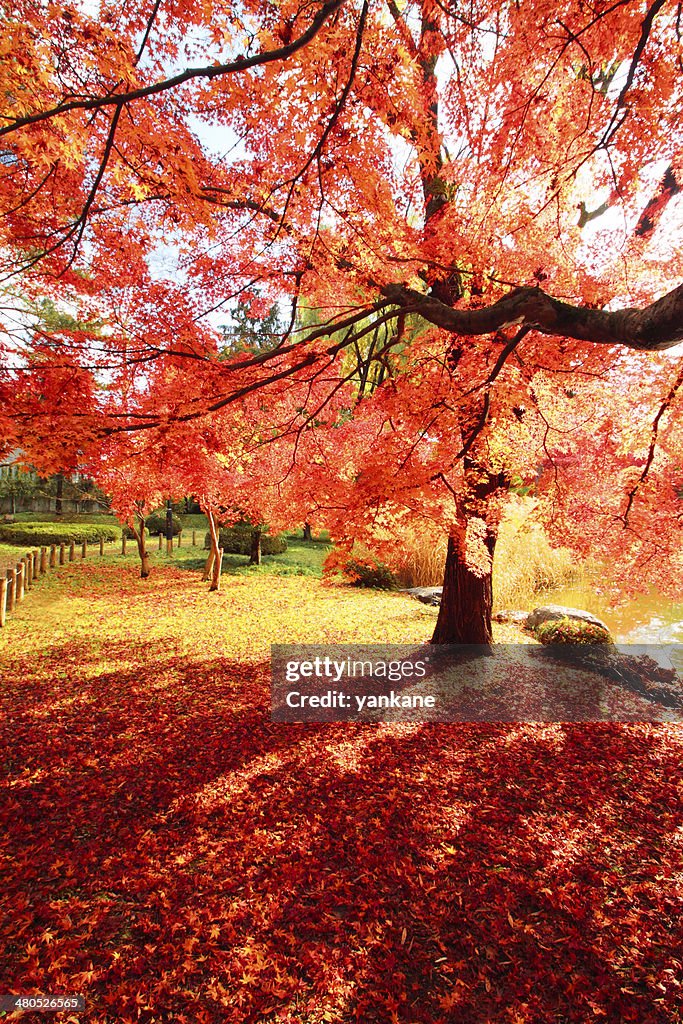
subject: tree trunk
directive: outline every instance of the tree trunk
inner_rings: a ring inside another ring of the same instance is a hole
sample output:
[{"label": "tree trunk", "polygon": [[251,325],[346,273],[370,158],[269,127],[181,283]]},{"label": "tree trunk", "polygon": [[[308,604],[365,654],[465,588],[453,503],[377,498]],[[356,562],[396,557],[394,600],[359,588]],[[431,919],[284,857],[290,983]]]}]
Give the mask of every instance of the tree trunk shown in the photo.
[{"label": "tree trunk", "polygon": [[219,547],[219,533],[215,518],[212,512],[206,511],[209,528],[211,548],[204,567],[203,580],[211,579],[210,591],[215,591],[219,589],[220,585],[220,576],[222,565],[223,549]]},{"label": "tree trunk", "polygon": [[[492,505],[491,499],[500,490],[508,487],[509,481],[504,473],[491,473],[487,467],[486,447],[475,442],[470,456],[464,459],[464,478],[462,495],[458,502],[458,520],[449,537],[441,603],[435,630],[431,642],[435,644],[466,644],[489,645],[492,641],[492,580],[493,560],[498,533],[499,513]],[[468,563],[467,556],[468,526],[473,536],[472,546],[481,545],[475,572]]]},{"label": "tree trunk", "polygon": [[63,515],[63,489],[64,479],[63,474],[58,473],[56,479],[55,514],[59,516]]},{"label": "tree trunk", "polygon": [[251,535],[251,551],[249,565],[261,565],[261,537],[262,533],[261,528],[253,527]]},{"label": "tree trunk", "polygon": [[173,554],[173,512],[171,500],[167,500],[166,519],[166,551],[167,555],[172,556]]},{"label": "tree trunk", "polygon": [[[492,611],[492,574],[490,570],[485,576],[476,575],[466,564],[463,551],[464,545],[458,541],[464,541],[464,535],[461,539],[453,536],[449,537],[444,575],[442,598],[436,625],[431,644],[474,644],[489,645],[492,641],[491,615]],[[485,543],[492,557],[495,545],[495,536]]]},{"label": "tree trunk", "polygon": [[145,530],[145,519],[141,514],[137,513],[137,525],[133,522],[132,527],[134,532],[141,564],[140,576],[143,580],[149,577],[151,570],[151,565],[149,555],[146,549]]},{"label": "tree trunk", "polygon": [[212,546],[208,554],[205,564],[202,576],[202,580],[205,581],[209,579],[211,575],[212,571],[213,563],[215,559],[215,554]]},{"label": "tree trunk", "polygon": [[307,541],[311,541],[313,539],[312,534],[312,528],[310,524],[306,522],[303,528],[303,540]]},{"label": "tree trunk", "polygon": [[149,577],[151,570],[151,565],[149,555],[146,550],[141,553],[141,569],[140,574],[141,578],[145,579]]},{"label": "tree trunk", "polygon": [[223,548],[219,548],[213,560],[213,568],[211,584],[209,590],[211,592],[215,592],[220,590],[220,586],[223,552]]}]

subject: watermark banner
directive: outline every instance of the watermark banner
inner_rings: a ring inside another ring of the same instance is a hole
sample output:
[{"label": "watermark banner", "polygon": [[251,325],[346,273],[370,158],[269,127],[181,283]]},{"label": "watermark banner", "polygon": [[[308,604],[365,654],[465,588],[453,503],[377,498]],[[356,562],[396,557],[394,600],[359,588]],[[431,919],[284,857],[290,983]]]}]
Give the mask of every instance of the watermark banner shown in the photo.
[{"label": "watermark banner", "polygon": [[273,645],[271,649],[272,692],[270,697],[273,722],[363,722],[394,721],[417,722],[554,721],[683,722],[683,645],[495,645],[491,647],[468,645]]}]

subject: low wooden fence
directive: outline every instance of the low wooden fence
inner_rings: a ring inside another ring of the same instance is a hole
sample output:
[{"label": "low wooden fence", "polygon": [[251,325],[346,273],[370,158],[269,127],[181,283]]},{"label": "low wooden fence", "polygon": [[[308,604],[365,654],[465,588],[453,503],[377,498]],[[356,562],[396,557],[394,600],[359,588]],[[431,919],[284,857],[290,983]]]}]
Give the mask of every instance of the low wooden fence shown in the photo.
[{"label": "low wooden fence", "polygon": [[[117,542],[106,542],[102,538],[93,542],[72,542],[40,547],[29,551],[14,564],[10,565],[5,562],[4,575],[0,575],[0,627],[4,626],[8,615],[22,602],[37,580],[54,568],[76,560],[85,560],[93,550],[98,550],[100,558],[105,555],[105,547]],[[159,534],[158,547],[161,551],[165,545],[169,554],[173,543],[177,547],[182,547],[182,534],[178,534],[171,543]],[[121,545],[121,554],[126,556],[131,540],[122,534]],[[191,547],[197,547],[197,530],[191,530]]]}]

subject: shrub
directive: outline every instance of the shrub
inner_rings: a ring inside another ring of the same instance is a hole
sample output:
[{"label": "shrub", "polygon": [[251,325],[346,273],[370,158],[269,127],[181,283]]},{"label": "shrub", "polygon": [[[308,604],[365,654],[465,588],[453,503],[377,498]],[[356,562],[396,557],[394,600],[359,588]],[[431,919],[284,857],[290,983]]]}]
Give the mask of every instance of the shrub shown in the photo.
[{"label": "shrub", "polygon": [[340,550],[333,550],[326,559],[324,565],[324,575],[331,575],[338,571],[345,580],[355,586],[386,590],[395,590],[398,586],[397,578],[389,567],[380,561],[372,554],[352,555]]},{"label": "shrub", "polygon": [[[166,511],[151,513],[146,519],[146,528],[151,536],[160,534],[166,535]],[[180,518],[174,514],[172,518],[173,530],[173,537],[178,536],[182,531],[182,524]]]},{"label": "shrub", "polygon": [[[240,522],[230,527],[224,527],[219,529],[219,546],[223,548],[224,553],[247,555],[251,554],[251,545],[252,527],[249,523]],[[287,549],[287,540],[283,534],[271,535],[264,532],[261,537],[261,554],[266,555],[278,555],[284,553]],[[205,548],[210,548],[210,535],[207,531],[205,539]]]},{"label": "shrub", "polygon": [[278,555],[284,553],[287,549],[288,545],[285,536],[282,534],[272,535],[266,534],[261,536],[261,552],[265,555]]},{"label": "shrub", "polygon": [[[122,535],[129,539],[133,539],[135,536],[133,529],[128,525],[124,525],[122,528]],[[145,533],[148,534],[149,530],[145,529]]]},{"label": "shrub", "polygon": [[385,564],[373,558],[365,560],[350,559],[344,568],[344,573],[354,585],[381,590],[396,590],[398,585],[396,578],[390,568]]},{"label": "shrub", "polygon": [[596,624],[564,617],[558,620],[552,620],[541,623],[534,631],[534,636],[543,644],[589,645],[600,644],[613,644],[613,639],[607,629]]},{"label": "shrub", "polygon": [[100,540],[113,541],[119,539],[120,531],[114,526],[68,523],[23,522],[10,525],[0,525],[0,542],[17,546],[26,546],[31,547],[74,542],[96,542]]},{"label": "shrub", "polygon": [[[145,533],[150,536],[161,534],[166,537],[166,515],[165,510],[152,513],[145,519]],[[178,516],[173,515],[173,536],[176,537],[182,532],[182,523]],[[123,534],[130,539],[134,538],[135,534],[130,526],[126,525],[123,528]]]}]

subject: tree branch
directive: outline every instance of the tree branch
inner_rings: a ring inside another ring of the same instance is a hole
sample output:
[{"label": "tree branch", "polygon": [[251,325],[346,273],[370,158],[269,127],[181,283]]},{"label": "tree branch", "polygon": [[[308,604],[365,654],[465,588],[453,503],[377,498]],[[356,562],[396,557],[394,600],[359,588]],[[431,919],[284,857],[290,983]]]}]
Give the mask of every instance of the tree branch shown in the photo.
[{"label": "tree branch", "polygon": [[638,480],[629,493],[625,511],[623,516],[624,526],[628,526],[628,520],[630,512],[638,491],[647,478],[656,452],[660,422],[665,413],[669,410],[678,392],[683,385],[683,369],[682,369],[666,397],[663,401],[653,421],[651,439],[647,457],[644,467]]},{"label": "tree branch", "polygon": [[204,79],[211,80],[228,74],[242,72],[270,62],[285,60],[309,43],[316,35],[324,23],[343,4],[344,0],[329,0],[321,8],[307,29],[296,39],[284,46],[248,57],[240,57],[231,62],[188,69],[176,75],[158,82],[122,93],[113,92],[104,96],[74,99],[59,103],[53,108],[15,119],[0,129],[0,136],[8,134],[25,126],[45,121],[73,110],[94,110],[109,106],[122,106],[132,101],[145,98],[177,87],[193,79]]},{"label": "tree branch", "polygon": [[608,311],[572,305],[549,296],[539,288],[525,287],[514,290],[492,305],[478,309],[454,309],[435,298],[393,283],[380,289],[383,296],[406,309],[416,312],[430,322],[452,333],[460,335],[483,335],[514,325],[524,326],[550,336],[571,338],[599,344],[622,345],[631,349],[647,351],[662,351],[683,342],[683,284],[643,309],[630,308]]},{"label": "tree branch", "polygon": [[676,176],[676,172],[672,164],[667,168],[659,185],[657,193],[652,196],[640,216],[635,231],[636,235],[643,238],[648,238],[656,228],[667,205],[673,197],[681,192],[681,185]]}]

